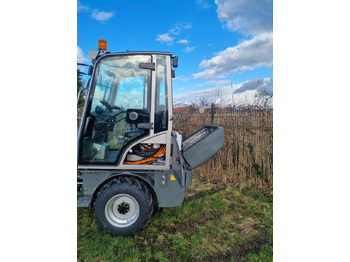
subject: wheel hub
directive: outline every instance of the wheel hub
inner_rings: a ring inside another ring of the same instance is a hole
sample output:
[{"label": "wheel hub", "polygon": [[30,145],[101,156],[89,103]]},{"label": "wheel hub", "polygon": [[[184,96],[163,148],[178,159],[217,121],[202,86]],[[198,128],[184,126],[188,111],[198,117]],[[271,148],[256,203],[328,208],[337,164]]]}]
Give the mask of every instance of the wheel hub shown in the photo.
[{"label": "wheel hub", "polygon": [[140,213],[140,209],[139,205],[137,201],[132,195],[120,193],[110,198],[106,204],[105,209],[105,216],[109,223],[116,227],[121,228],[125,228],[130,226],[136,222],[138,218]]},{"label": "wheel hub", "polygon": [[121,214],[125,215],[130,209],[130,205],[128,203],[124,202],[122,202],[122,203],[118,205],[118,212]]}]

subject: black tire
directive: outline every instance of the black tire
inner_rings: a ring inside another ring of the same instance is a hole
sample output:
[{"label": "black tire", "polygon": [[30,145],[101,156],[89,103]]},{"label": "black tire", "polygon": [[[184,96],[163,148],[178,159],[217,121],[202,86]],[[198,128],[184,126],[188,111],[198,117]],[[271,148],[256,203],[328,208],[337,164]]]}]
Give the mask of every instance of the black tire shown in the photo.
[{"label": "black tire", "polygon": [[104,231],[114,235],[119,235],[123,236],[134,235],[146,226],[153,212],[153,202],[152,197],[146,185],[142,182],[134,178],[123,177],[113,180],[107,184],[100,190],[94,203],[95,209],[95,214],[98,224]]}]

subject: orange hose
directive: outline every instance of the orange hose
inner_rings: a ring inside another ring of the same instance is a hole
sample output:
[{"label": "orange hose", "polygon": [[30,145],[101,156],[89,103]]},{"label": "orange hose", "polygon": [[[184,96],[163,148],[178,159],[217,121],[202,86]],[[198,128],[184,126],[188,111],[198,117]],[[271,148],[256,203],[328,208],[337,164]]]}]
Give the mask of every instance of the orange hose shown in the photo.
[{"label": "orange hose", "polygon": [[155,156],[150,158],[137,161],[131,161],[133,162],[127,161],[125,161],[124,164],[131,164],[135,165],[144,164],[152,161],[157,160],[158,157],[166,152],[166,146],[164,145],[162,145],[156,154],[153,155]]}]

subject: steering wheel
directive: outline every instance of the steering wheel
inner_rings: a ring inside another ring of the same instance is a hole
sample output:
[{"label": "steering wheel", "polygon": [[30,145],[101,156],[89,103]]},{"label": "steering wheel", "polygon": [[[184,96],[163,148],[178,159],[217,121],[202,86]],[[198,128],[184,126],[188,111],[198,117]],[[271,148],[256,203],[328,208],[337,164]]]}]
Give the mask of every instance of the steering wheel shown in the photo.
[{"label": "steering wheel", "polygon": [[114,109],[118,110],[122,109],[120,107],[113,105],[113,106],[111,105],[107,102],[103,100],[101,100],[100,103],[104,105],[105,107],[106,105],[106,108],[110,111]]}]

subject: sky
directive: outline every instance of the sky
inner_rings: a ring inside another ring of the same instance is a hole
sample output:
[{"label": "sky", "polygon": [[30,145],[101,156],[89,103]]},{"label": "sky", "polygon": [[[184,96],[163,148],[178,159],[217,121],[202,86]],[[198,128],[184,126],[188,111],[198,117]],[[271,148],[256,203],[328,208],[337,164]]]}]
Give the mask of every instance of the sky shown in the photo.
[{"label": "sky", "polygon": [[[191,1],[179,0],[152,0],[148,1],[134,0],[104,0],[96,1],[78,0],[77,13],[77,50],[79,62],[89,63],[88,49],[97,49],[99,39],[106,39],[108,50],[112,52],[131,51],[167,51],[179,57],[179,65],[176,71],[176,77],[173,81],[173,88],[174,100],[178,102],[188,102],[212,92],[212,89],[231,88],[230,92],[237,96],[253,98],[255,93],[261,89],[262,81],[272,95],[273,59],[273,11],[272,0],[195,0]],[[228,103],[233,100],[226,99]]]}]

